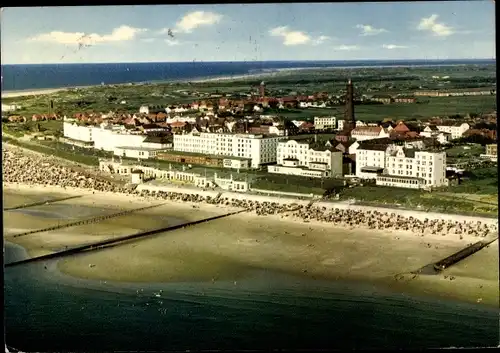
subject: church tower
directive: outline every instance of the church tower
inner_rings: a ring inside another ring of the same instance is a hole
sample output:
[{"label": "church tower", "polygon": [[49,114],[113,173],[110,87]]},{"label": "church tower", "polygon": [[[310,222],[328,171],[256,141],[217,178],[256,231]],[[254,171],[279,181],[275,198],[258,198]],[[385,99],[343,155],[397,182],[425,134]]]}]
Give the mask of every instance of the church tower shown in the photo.
[{"label": "church tower", "polygon": [[349,79],[346,88],[345,112],[344,121],[344,131],[348,132],[350,133],[356,126],[355,118],[354,113],[354,90],[353,85],[351,79]]}]

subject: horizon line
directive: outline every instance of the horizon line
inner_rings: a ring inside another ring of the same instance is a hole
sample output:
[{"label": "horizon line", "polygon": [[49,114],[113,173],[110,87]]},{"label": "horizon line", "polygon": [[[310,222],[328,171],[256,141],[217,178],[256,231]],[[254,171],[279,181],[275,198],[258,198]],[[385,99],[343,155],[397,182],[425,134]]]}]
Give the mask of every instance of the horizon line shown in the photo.
[{"label": "horizon line", "polygon": [[435,61],[491,61],[496,61],[496,58],[458,58],[436,59],[415,59],[352,59],[316,60],[312,59],[308,60],[271,60],[249,61],[244,60],[224,61],[147,61],[125,62],[83,62],[61,63],[25,63],[17,64],[13,63],[1,64],[1,66],[10,66],[33,65],[82,65],[117,64],[163,64],[190,63],[194,64],[199,63],[268,63],[272,62],[279,63],[318,63],[322,62],[326,63],[331,62],[357,62],[361,61],[370,62],[394,62],[417,61],[426,61],[430,62]]}]

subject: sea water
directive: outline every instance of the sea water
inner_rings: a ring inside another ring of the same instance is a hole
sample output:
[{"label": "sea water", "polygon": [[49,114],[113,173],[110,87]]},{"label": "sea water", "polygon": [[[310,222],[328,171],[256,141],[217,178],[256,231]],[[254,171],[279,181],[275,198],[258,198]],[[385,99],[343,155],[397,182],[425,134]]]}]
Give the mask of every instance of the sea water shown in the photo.
[{"label": "sea water", "polygon": [[[203,349],[326,348],[401,348],[496,346],[499,340],[498,310],[478,305],[410,296],[400,293],[390,293],[372,285],[339,281],[333,282],[307,279],[259,270],[247,279],[236,282],[199,282],[135,284],[76,279],[59,273],[56,268],[56,260],[43,263],[35,263],[5,269],[5,315],[6,341],[8,345],[26,351],[97,351],[112,350],[135,351]],[[6,243],[5,263],[27,257],[25,251],[18,246]]]},{"label": "sea water", "polygon": [[173,81],[215,77],[235,76],[276,71],[282,69],[311,68],[351,68],[421,66],[439,66],[472,64],[479,65],[495,64],[497,60],[491,59],[475,60],[364,60],[308,61],[258,61],[236,62],[179,62],[157,63],[113,63],[91,64],[41,64],[19,65],[2,65],[2,91],[10,91],[68,87],[108,84],[132,83],[158,81]]}]

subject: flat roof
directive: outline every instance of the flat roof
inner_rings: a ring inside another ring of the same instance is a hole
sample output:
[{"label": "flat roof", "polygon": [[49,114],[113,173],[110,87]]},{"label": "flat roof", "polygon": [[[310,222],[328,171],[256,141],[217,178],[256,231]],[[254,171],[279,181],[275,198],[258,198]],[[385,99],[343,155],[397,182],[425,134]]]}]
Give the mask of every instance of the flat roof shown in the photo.
[{"label": "flat roof", "polygon": [[142,147],[124,146],[118,146],[115,148],[122,149],[132,150],[141,151],[163,151],[167,149],[156,148],[146,147]]},{"label": "flat roof", "polygon": [[386,174],[382,174],[378,176],[381,177],[386,177],[399,179],[410,180],[416,180],[421,181],[425,180],[423,178],[407,176],[399,176]]},{"label": "flat roof", "polygon": [[272,166],[276,166],[280,168],[295,169],[299,169],[303,171],[317,172],[320,173],[324,171],[320,170],[311,169],[305,166],[286,166],[277,164]]},{"label": "flat roof", "polygon": [[94,144],[94,141],[85,141],[71,138],[67,137],[62,137],[61,139],[62,141],[66,140],[68,141],[77,142],[85,144]]},{"label": "flat roof", "polygon": [[367,166],[363,167],[361,169],[362,172],[375,172],[380,171],[384,169],[383,167]]},{"label": "flat roof", "polygon": [[166,153],[171,155],[184,156],[203,157],[212,158],[223,159],[244,160],[250,161],[252,159],[250,158],[227,155],[216,155],[191,152],[178,151],[169,149],[165,149],[160,152]]}]

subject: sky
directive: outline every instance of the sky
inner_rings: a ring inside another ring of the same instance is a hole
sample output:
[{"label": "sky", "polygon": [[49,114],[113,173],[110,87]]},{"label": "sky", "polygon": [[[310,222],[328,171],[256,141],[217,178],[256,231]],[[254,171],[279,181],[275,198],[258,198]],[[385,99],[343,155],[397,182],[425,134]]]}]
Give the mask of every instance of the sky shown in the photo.
[{"label": "sky", "polygon": [[459,59],[495,59],[495,12],[493,0],[469,1],[390,2],[378,3],[306,3],[189,5],[166,5],[4,8],[0,12],[2,64],[97,63],[126,62],[166,62],[308,60]]}]

